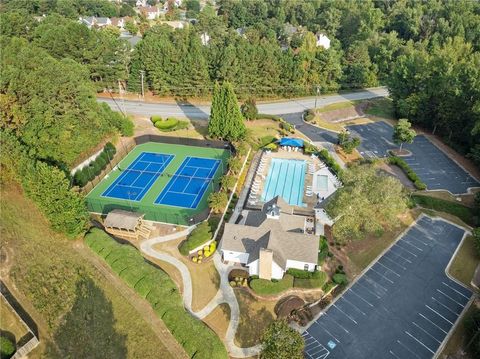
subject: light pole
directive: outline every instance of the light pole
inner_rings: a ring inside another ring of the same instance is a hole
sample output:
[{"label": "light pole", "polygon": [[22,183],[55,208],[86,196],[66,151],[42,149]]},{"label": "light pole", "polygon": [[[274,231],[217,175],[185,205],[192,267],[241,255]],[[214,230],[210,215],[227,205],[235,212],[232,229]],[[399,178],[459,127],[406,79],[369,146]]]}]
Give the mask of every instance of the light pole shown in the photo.
[{"label": "light pole", "polygon": [[317,106],[317,100],[320,93],[320,86],[318,85],[316,85],[316,94],[315,101],[314,110],[316,110]]},{"label": "light pole", "polygon": [[141,84],[142,98],[144,98],[144,76],[145,72],[144,70],[140,70],[141,80]]}]

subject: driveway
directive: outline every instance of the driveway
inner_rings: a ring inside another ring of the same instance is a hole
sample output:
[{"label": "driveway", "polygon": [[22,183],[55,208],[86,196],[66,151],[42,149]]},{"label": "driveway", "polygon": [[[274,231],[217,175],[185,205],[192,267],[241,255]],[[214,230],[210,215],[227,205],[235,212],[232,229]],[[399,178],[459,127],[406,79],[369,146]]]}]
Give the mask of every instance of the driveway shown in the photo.
[{"label": "driveway", "polygon": [[413,226],[363,274],[324,312],[313,322],[303,334],[306,342],[305,355],[308,359],[342,358],[389,359],[423,359],[432,358],[440,347],[472,296],[472,292],[447,276],[445,271],[450,260],[465,234],[463,229],[441,219],[433,219],[427,216],[421,216]]}]

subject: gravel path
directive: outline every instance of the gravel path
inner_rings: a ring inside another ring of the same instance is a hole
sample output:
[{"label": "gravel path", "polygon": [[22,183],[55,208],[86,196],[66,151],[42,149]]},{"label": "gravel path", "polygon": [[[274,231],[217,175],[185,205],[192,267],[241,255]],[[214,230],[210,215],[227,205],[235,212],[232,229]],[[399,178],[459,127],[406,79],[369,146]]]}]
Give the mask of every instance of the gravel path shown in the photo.
[{"label": "gravel path", "polygon": [[228,274],[231,267],[222,263],[220,254],[215,252],[213,260],[221,279],[219,289],[214,298],[202,309],[196,312],[192,311],[192,282],[189,270],[186,265],[179,260],[168,254],[159,251],[153,248],[154,245],[177,239],[185,236],[194,228],[190,228],[186,230],[166,236],[153,238],[142,242],[140,246],[141,251],[147,255],[174,265],[179,271],[182,277],[183,287],[183,299],[185,308],[193,315],[199,319],[202,319],[212,312],[219,304],[225,303],[229,305],[230,309],[230,320],[225,338],[225,343],[231,357],[244,358],[258,355],[260,351],[260,345],[247,348],[242,348],[237,346],[234,341],[239,322],[240,314],[239,306],[233,290],[228,281]]}]

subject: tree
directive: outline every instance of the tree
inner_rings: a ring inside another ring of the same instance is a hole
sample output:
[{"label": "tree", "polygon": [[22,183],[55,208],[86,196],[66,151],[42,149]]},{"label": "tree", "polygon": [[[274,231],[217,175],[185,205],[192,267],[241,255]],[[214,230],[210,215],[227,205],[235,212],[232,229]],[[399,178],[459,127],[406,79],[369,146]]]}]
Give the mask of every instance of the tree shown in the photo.
[{"label": "tree", "polygon": [[127,21],[125,24],[125,28],[130,34],[135,35],[138,33],[138,28],[136,24],[132,21]]},{"label": "tree", "polygon": [[472,231],[474,243],[477,250],[478,255],[480,256],[480,228],[478,227]]},{"label": "tree", "polygon": [[208,198],[209,206],[213,213],[217,214],[222,213],[226,206],[228,201],[228,197],[226,193],[224,192],[211,192]]},{"label": "tree", "polygon": [[343,171],[342,178],[344,186],[338,190],[327,206],[327,211],[331,217],[336,219],[333,229],[334,238],[340,243],[345,243],[351,240],[364,238],[368,234],[380,235],[384,230],[398,226],[398,215],[404,212],[407,208],[407,196],[401,183],[397,179],[383,173],[372,164],[363,164],[351,167]]},{"label": "tree", "polygon": [[248,120],[253,120],[257,118],[258,112],[255,99],[253,97],[249,97],[242,105],[241,107],[241,111],[244,118]]},{"label": "tree", "polygon": [[235,174],[237,174],[240,172],[242,165],[242,163],[239,157],[237,156],[233,156],[228,159],[228,167],[231,172]]},{"label": "tree", "polygon": [[187,18],[197,18],[197,17],[200,12],[201,6],[200,7],[200,2],[197,0],[186,0],[185,3],[187,12],[186,13]]},{"label": "tree", "polygon": [[221,187],[226,190],[231,190],[234,186],[236,182],[236,177],[235,177],[231,175],[224,175],[221,180]]},{"label": "tree", "polygon": [[0,336],[0,357],[3,358],[8,359],[14,354],[16,350],[15,348],[15,344],[8,338],[4,336]]},{"label": "tree", "polygon": [[343,131],[338,134],[338,144],[341,146],[345,153],[350,154],[354,151],[353,150],[359,146],[361,142],[360,138],[356,137],[351,138],[350,134],[346,131]]},{"label": "tree", "polygon": [[230,141],[237,141],[245,138],[246,132],[246,128],[243,119],[233,87],[229,82],[224,82],[221,86],[217,84],[215,86],[212,101],[212,105],[208,129],[210,137],[218,138]]},{"label": "tree", "polygon": [[393,136],[392,138],[395,143],[400,145],[400,151],[402,151],[402,147],[404,143],[409,143],[409,144],[413,143],[414,137],[415,139],[416,134],[415,130],[411,129],[411,123],[406,119],[400,119],[394,127]]},{"label": "tree", "polygon": [[465,323],[464,325],[466,333],[466,350],[474,357],[480,357],[480,309],[473,304],[472,309],[473,312],[468,315],[465,319]]},{"label": "tree", "polygon": [[300,359],[304,357],[303,354],[305,344],[303,339],[299,332],[291,328],[285,320],[276,320],[269,325],[261,337],[261,344],[262,348],[260,356],[261,359]]}]

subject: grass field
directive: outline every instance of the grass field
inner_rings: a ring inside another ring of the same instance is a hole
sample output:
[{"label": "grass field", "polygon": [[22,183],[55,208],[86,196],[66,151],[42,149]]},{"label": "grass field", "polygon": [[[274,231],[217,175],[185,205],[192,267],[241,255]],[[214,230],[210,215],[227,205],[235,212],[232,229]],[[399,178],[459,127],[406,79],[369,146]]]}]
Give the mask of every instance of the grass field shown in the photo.
[{"label": "grass field", "polygon": [[460,281],[467,286],[469,286],[474,274],[475,270],[477,266],[480,262],[480,256],[476,247],[472,236],[467,236],[464,240],[453,261],[449,269],[449,273],[455,278]]},{"label": "grass field", "polygon": [[[145,213],[145,218],[151,220],[185,225],[189,223],[188,218],[205,210],[208,204],[207,202],[208,196],[212,189],[211,184],[206,190],[196,208],[192,209],[162,205],[154,203],[171,178],[168,176],[159,176],[140,201],[132,201],[101,196],[105,191],[123,172],[116,168],[108,174],[86,197],[88,206],[90,212],[101,213],[107,213],[114,208],[122,208],[128,210],[133,210]],[[126,169],[142,152],[150,152],[175,155],[174,157],[162,173],[171,175],[175,173],[187,156],[192,156],[205,158],[220,159],[224,165],[220,165],[215,174],[213,182],[218,184],[218,180],[223,174],[226,169],[226,162],[229,156],[229,150],[200,147],[167,144],[150,142],[136,146],[119,164],[119,168]]]},{"label": "grass field", "polygon": [[172,356],[163,343],[139,313],[121,294],[89,261],[78,255],[75,248],[75,242],[51,230],[48,223],[33,203],[22,195],[19,186],[2,184],[1,219],[1,231],[2,245],[9,255],[9,261],[2,263],[2,269],[9,265],[9,279],[23,296],[26,302],[21,304],[26,308],[34,307],[29,312],[39,327],[42,337],[40,346],[28,357],[66,358],[77,349],[76,357],[89,357],[93,351],[102,357],[129,358],[171,358]]}]

